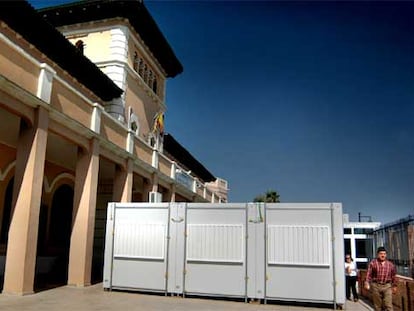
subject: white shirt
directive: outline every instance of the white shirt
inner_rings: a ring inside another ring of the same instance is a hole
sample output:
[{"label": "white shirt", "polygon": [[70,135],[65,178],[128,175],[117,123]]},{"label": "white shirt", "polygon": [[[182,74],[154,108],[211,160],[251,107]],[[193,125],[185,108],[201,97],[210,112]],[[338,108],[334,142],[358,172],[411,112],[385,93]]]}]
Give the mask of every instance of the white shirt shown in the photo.
[{"label": "white shirt", "polygon": [[[352,261],[348,262],[345,262],[345,275],[350,276],[357,276],[357,271],[356,264]],[[350,269],[350,273],[348,273],[348,268],[347,270],[348,266]]]}]

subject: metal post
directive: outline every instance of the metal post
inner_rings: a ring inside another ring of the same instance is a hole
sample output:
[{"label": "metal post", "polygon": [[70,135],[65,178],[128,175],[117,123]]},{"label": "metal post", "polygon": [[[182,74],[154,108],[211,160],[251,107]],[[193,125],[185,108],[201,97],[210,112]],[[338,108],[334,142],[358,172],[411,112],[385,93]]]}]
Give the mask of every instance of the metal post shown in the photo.
[{"label": "metal post", "polygon": [[165,296],[169,295],[168,294],[168,280],[170,277],[169,273],[168,275],[169,263],[170,248],[171,230],[171,204],[170,202],[168,206],[167,219],[167,235],[165,238],[167,239],[166,244],[166,256],[165,273],[166,277],[165,278]]},{"label": "metal post", "polygon": [[248,240],[250,233],[248,230],[249,229],[248,224],[248,214],[249,212],[248,205],[246,202],[245,209],[245,240],[244,238],[245,244],[245,279],[245,303],[249,302],[248,301],[248,281],[249,283],[248,274],[248,249],[249,245]]},{"label": "metal post", "polygon": [[264,250],[265,248],[264,262],[264,304],[267,304],[267,285],[268,281],[267,276],[267,264],[268,252],[268,248],[267,219],[267,207],[266,203],[263,203],[264,224]]},{"label": "metal post", "polygon": [[333,279],[333,300],[334,310],[338,309],[337,308],[336,299],[336,276],[335,253],[335,245],[334,226],[333,206],[333,204],[332,203],[330,207],[331,219],[331,238],[332,244],[331,242],[332,248],[332,259]]}]

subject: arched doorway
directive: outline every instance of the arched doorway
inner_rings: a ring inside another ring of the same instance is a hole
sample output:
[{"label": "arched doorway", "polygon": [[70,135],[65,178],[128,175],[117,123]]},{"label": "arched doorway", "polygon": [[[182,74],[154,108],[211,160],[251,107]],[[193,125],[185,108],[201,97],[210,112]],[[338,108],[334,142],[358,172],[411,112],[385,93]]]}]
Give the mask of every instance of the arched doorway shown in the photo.
[{"label": "arched doorway", "polygon": [[[67,185],[61,185],[55,192],[53,196],[50,213],[48,234],[44,233],[44,229],[47,225],[47,221],[44,220],[46,214],[44,205],[41,207],[39,223],[38,248],[36,267],[36,273],[35,290],[50,288],[67,285],[69,254],[70,240],[72,225],[73,201],[74,192],[71,186]],[[44,240],[47,235],[46,241]]]},{"label": "arched doorway", "polygon": [[0,292],[3,288],[4,280],[4,274],[6,257],[8,237],[8,234],[10,226],[12,206],[13,187],[14,181],[13,177],[9,182],[6,188],[1,219],[0,242],[1,251],[0,254]]},{"label": "arched doorway", "polygon": [[4,204],[3,207],[3,211],[1,227],[0,240],[0,244],[5,245],[5,251],[7,247],[8,236],[8,233],[10,225],[11,216],[12,202],[13,186],[14,182],[14,178],[12,178],[9,182],[6,189],[5,194]]}]

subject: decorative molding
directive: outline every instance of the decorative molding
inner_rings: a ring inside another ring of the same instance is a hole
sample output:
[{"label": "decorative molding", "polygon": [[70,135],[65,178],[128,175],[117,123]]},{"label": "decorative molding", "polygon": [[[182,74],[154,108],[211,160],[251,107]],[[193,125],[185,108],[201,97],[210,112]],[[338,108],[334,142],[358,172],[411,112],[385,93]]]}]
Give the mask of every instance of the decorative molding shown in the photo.
[{"label": "decorative molding", "polygon": [[125,91],[126,87],[126,76],[125,71],[126,63],[121,61],[116,61],[118,62],[105,62],[108,64],[104,67],[100,66],[98,66],[98,62],[95,64],[118,86],[118,87]]},{"label": "decorative molding", "polygon": [[93,110],[91,118],[91,127],[90,125],[91,130],[99,134],[100,133],[101,119],[101,114],[103,110],[103,107],[97,103],[94,103],[93,106]]},{"label": "decorative molding", "polygon": [[[166,74],[161,65],[145,43],[140,36],[129,22],[129,21],[122,18],[112,18],[110,19],[104,19],[100,21],[93,21],[87,24],[87,29],[84,28],[80,29],[73,29],[73,25],[60,27],[57,29],[62,32],[64,36],[70,39],[81,37],[85,37],[92,33],[102,32],[106,31],[110,31],[117,28],[125,27],[129,30],[127,38],[128,40],[132,38],[133,42],[140,50],[144,55],[145,59],[149,61],[151,64],[156,66],[157,73],[165,77]],[[102,23],[112,23],[112,24],[103,26]],[[77,24],[76,27],[82,27],[82,24]],[[90,25],[97,25],[93,27]]]},{"label": "decorative molding", "polygon": [[127,60],[128,50],[128,40],[129,34],[128,27],[126,26],[119,26],[115,28],[113,27],[110,29],[111,39],[110,47],[111,55],[114,59],[119,60],[124,62]]},{"label": "decorative molding", "polygon": [[[111,61],[100,61],[95,63],[103,72],[109,76],[109,74],[105,68],[110,68],[118,66],[123,68],[129,74],[137,81],[137,83],[144,91],[154,102],[160,106],[160,110],[166,111],[166,106],[164,102],[162,102],[161,97],[154,92],[145,82],[139,74],[132,68],[127,63],[116,60]],[[163,87],[164,91],[166,89]]]},{"label": "decorative molding", "polygon": [[57,176],[54,179],[50,185],[49,184],[47,177],[45,175],[43,179],[44,189],[46,193],[51,193],[58,181],[62,180],[63,179],[68,179],[74,182],[75,182],[75,176],[71,174],[67,173],[62,173]]},{"label": "decorative molding", "polygon": [[155,148],[153,148],[152,157],[152,166],[157,169],[158,169],[159,165],[158,150]]},{"label": "decorative molding", "polygon": [[17,45],[4,35],[5,34],[0,33],[0,40],[2,40],[9,46],[13,49],[19,54],[23,56],[32,63],[40,67],[41,63],[36,59],[28,53],[22,48]]},{"label": "decorative molding", "polygon": [[176,162],[173,161],[171,164],[171,170],[170,177],[175,180],[176,178],[176,168],[177,170]]},{"label": "decorative molding", "polygon": [[134,152],[134,140],[136,133],[134,131],[130,130],[129,130],[127,135],[126,144],[126,151],[129,153],[133,154]]},{"label": "decorative molding", "polygon": [[36,96],[44,101],[49,104],[50,104],[51,94],[52,92],[53,80],[56,75],[56,71],[46,63],[42,63],[40,66],[40,72],[38,80],[38,87]]},{"label": "decorative molding", "polygon": [[0,181],[4,181],[5,179],[13,168],[15,167],[16,163],[16,161],[12,161],[14,162],[9,163],[6,167],[4,171],[3,172],[0,168]]},{"label": "decorative molding", "polygon": [[133,111],[132,107],[129,107],[128,114],[128,129],[130,130],[137,136],[139,135],[140,125],[138,115],[136,115]]}]

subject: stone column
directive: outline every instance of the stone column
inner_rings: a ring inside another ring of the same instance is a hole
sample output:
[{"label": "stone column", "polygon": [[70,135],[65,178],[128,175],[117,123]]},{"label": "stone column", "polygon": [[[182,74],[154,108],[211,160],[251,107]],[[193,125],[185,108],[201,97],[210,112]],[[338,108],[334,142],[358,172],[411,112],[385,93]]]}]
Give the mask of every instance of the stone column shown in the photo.
[{"label": "stone column", "polygon": [[91,284],[91,275],[93,248],[95,217],[98,179],[99,165],[99,143],[96,139],[92,139],[90,143],[90,148],[88,151],[84,150],[79,150],[76,171],[74,197],[73,220],[70,248],[68,279],[68,285],[83,286],[87,286]]},{"label": "stone column", "polygon": [[152,176],[152,192],[158,192],[158,177],[157,173],[153,173]]},{"label": "stone column", "polygon": [[175,202],[176,198],[176,184],[171,184],[169,192],[170,194],[169,201],[171,202]]},{"label": "stone column", "polygon": [[4,287],[3,292],[8,293],[22,295],[33,293],[39,218],[43,181],[49,119],[48,112],[44,108],[40,107],[36,110],[33,127],[28,127],[21,121],[20,135],[17,148],[15,177],[13,193],[13,209],[8,238],[8,244],[5,271]]},{"label": "stone column", "polygon": [[148,202],[149,200],[149,192],[152,191],[152,184],[150,179],[144,178],[143,186],[142,197],[142,201],[144,202]]},{"label": "stone column", "polygon": [[126,168],[121,167],[117,165],[115,175],[113,193],[113,202],[131,202],[132,198],[133,178],[133,163],[132,159],[127,159]]}]

